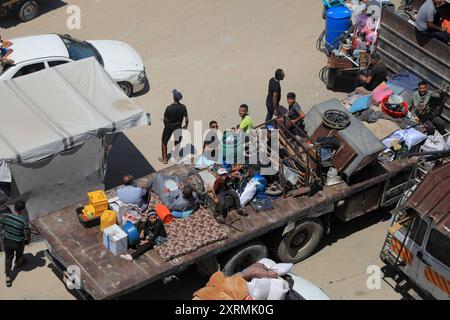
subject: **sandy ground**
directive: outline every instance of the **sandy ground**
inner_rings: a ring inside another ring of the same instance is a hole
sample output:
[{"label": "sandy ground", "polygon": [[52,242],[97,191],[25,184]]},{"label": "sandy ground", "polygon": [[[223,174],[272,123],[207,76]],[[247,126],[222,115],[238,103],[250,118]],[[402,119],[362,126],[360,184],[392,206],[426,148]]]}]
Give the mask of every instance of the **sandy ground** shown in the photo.
[{"label": "sandy ground", "polygon": [[[290,91],[295,91],[302,106],[307,110],[313,105],[330,98],[342,98],[342,94],[328,92],[318,77],[318,72],[326,63],[326,58],[315,50],[316,39],[325,26],[321,16],[321,2],[308,0],[250,0],[244,1],[192,0],[152,1],[128,0],[98,0],[94,1],[78,0],[49,0],[40,17],[30,22],[17,24],[17,20],[10,18],[0,20],[1,33],[4,38],[11,38],[35,34],[55,33],[67,33],[82,39],[112,39],[125,41],[137,49],[143,58],[149,74],[151,88],[149,92],[134,98],[141,108],[152,114],[153,126],[130,130],[127,135],[156,170],[162,167],[156,159],[160,154],[160,139],[164,109],[171,101],[171,89],[176,88],[183,92],[191,120],[204,121],[204,128],[211,119],[219,120],[221,128],[234,126],[238,121],[237,106],[246,102],[256,123],[264,119],[267,84],[276,68],[281,67],[286,71],[286,78],[282,85],[284,94]],[[398,295],[387,287],[375,292],[365,289],[365,271],[368,265],[379,263],[378,253],[386,231],[386,222],[372,224],[362,229],[352,229],[340,238],[326,246],[313,257],[295,267],[300,275],[315,282],[336,299],[397,299]],[[26,272],[20,272],[13,288],[6,291],[4,287],[3,262],[0,271],[0,299],[73,299],[48,266],[48,262],[42,256],[43,243],[29,248],[36,266]],[[67,9],[69,4],[80,5],[82,12],[82,26],[80,30],[70,30],[66,29]],[[140,297],[152,298],[146,294]]]},{"label": "sandy ground", "polygon": [[171,103],[171,92],[174,87],[183,92],[191,120],[203,121],[205,129],[212,118],[219,121],[221,128],[229,128],[239,123],[238,106],[247,102],[255,122],[262,122],[265,116],[265,101],[268,81],[279,66],[285,70],[286,78],[282,85],[284,93],[295,91],[301,104],[307,109],[314,104],[337,95],[327,91],[318,77],[318,72],[326,63],[326,58],[315,50],[316,39],[325,26],[320,16],[321,6],[319,1],[303,0],[299,1],[285,0],[274,1],[262,0],[239,1],[195,0],[188,1],[178,0],[171,1],[105,0],[92,1],[78,0],[65,1],[71,4],[80,5],[82,24],[81,30],[70,30],[66,28],[67,6],[45,13],[36,20],[3,30],[2,35],[7,38],[44,33],[67,33],[82,39],[112,39],[124,41],[133,46],[141,55],[149,73],[151,89],[149,93],[134,99],[141,107],[152,114],[153,123],[151,127],[132,130],[126,134],[156,169],[162,168],[157,159],[160,154],[160,141],[163,113],[166,106]]}]

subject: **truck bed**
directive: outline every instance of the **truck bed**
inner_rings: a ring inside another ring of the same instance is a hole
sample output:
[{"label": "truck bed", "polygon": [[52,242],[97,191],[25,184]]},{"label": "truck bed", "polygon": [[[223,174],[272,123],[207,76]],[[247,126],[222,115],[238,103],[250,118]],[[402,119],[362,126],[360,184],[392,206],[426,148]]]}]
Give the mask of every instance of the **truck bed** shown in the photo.
[{"label": "truck bed", "polygon": [[[250,217],[241,219],[240,224],[241,232],[223,225],[229,237],[224,240],[205,246],[192,253],[165,263],[154,250],[148,252],[135,261],[131,262],[115,256],[106,250],[102,243],[102,236],[99,227],[88,229],[83,228],[77,218],[75,211],[79,204],[67,208],[48,215],[32,222],[48,243],[51,256],[66,268],[71,265],[79,266],[81,273],[82,289],[88,293],[93,299],[112,299],[133,291],[169,275],[176,274],[184,270],[191,265],[205,259],[226,251],[288,224],[307,217],[316,217],[334,210],[335,203],[370,187],[384,182],[412,165],[413,161],[409,160],[404,160],[391,163],[385,166],[385,172],[375,177],[350,186],[345,183],[330,187],[312,197],[286,198],[280,198],[273,202],[274,210],[257,214],[250,206],[246,209]],[[187,166],[174,166],[161,172],[170,175],[175,173],[182,175],[190,170]],[[154,173],[138,181],[140,183],[150,180]],[[115,195],[114,190],[110,190],[109,195]]]}]

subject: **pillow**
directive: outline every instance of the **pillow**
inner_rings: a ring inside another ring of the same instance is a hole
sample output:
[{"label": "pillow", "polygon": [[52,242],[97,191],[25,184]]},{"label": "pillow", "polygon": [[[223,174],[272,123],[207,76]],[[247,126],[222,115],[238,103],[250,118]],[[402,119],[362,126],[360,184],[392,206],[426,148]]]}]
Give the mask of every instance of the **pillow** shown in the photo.
[{"label": "pillow", "polygon": [[369,96],[361,96],[363,97],[359,97],[352,105],[349,110],[350,111],[348,112],[355,113],[366,110],[370,107],[370,101],[371,97]]},{"label": "pillow", "polygon": [[181,219],[186,219],[190,217],[194,211],[195,210],[187,210],[189,211],[182,212],[176,211],[172,211],[172,216],[173,214],[174,218]]},{"label": "pillow", "polygon": [[373,90],[372,95],[373,99],[378,103],[381,103],[382,100],[387,97],[393,94],[393,92],[385,82],[382,82],[378,87]]}]

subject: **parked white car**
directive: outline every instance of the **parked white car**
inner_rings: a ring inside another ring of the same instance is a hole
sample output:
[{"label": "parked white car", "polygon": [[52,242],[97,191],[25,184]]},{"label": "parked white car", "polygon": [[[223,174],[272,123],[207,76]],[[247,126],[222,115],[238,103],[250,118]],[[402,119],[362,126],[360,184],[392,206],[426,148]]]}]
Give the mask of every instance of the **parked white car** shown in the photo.
[{"label": "parked white car", "polygon": [[296,297],[291,297],[295,300],[331,300],[331,298],[320,288],[314,284],[307,280],[293,273],[288,273],[292,278],[294,282],[293,289],[293,295]]},{"label": "parked white car", "polygon": [[11,48],[15,51],[8,57],[16,63],[8,68],[0,75],[0,81],[12,79],[45,69],[66,63],[92,57],[96,58],[99,63],[103,65],[112,78],[128,96],[141,91],[145,88],[146,81],[148,81],[145,68],[142,60],[138,53],[129,45],[123,42],[107,40],[98,40],[80,41],[68,35],[48,34],[10,39],[13,44]]}]

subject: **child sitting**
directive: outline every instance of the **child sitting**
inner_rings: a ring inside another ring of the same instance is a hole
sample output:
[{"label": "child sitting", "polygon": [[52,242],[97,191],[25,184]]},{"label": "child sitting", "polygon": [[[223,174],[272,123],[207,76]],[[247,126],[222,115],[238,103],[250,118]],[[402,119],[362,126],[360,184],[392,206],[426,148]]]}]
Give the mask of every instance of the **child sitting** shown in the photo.
[{"label": "child sitting", "polygon": [[137,248],[134,252],[130,254],[122,255],[120,257],[127,260],[133,260],[150,250],[156,245],[160,245],[164,243],[167,239],[167,234],[163,223],[157,216],[155,212],[150,212],[148,215],[148,219],[146,223],[141,223],[140,230],[140,242]]}]

